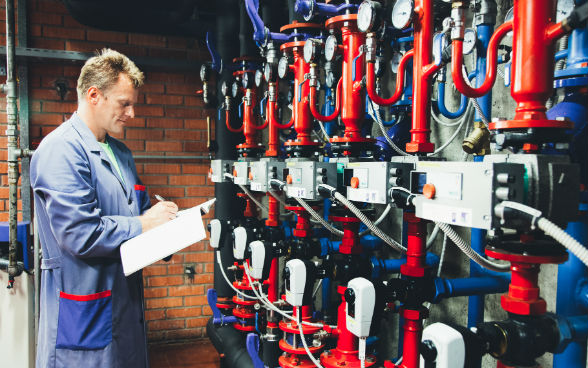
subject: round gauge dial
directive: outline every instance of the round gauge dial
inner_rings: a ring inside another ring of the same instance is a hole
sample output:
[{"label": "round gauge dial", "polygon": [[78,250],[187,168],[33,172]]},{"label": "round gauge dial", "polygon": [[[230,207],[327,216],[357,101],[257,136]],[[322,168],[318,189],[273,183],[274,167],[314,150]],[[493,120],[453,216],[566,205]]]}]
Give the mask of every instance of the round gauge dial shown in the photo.
[{"label": "round gauge dial", "polygon": [[231,91],[229,89],[229,83],[227,81],[223,81],[221,85],[221,92],[223,96],[229,96]]},{"label": "round gauge dial", "polygon": [[381,7],[381,4],[375,1],[369,0],[364,0],[359,7],[357,15],[357,23],[358,29],[362,32],[367,32],[372,30],[376,22],[377,13]]},{"label": "round gauge dial", "polygon": [[472,53],[475,47],[477,39],[477,36],[475,30],[470,28],[466,28],[464,32],[463,49],[463,54],[468,55]]},{"label": "round gauge dial", "polygon": [[231,88],[231,94],[233,98],[236,98],[238,94],[239,90],[239,85],[236,80],[235,82],[232,83]]},{"label": "round gauge dial", "polygon": [[250,73],[244,73],[242,76],[241,83],[243,88],[246,89],[251,88],[251,82]]},{"label": "round gauge dial", "polygon": [[558,0],[557,3],[556,18],[556,22],[560,22],[567,18],[573,10],[575,5],[573,0]]},{"label": "round gauge dial", "polygon": [[273,66],[269,63],[266,63],[264,66],[264,77],[267,82],[273,81],[274,77],[274,70]]},{"label": "round gauge dial", "polygon": [[208,65],[203,63],[200,69],[200,77],[201,81],[208,81],[210,76],[210,69]]},{"label": "round gauge dial", "polygon": [[317,42],[314,40],[309,38],[306,41],[303,48],[303,56],[305,63],[309,63],[315,59],[317,52]]},{"label": "round gauge dial", "polygon": [[263,82],[264,76],[262,71],[258,69],[258,70],[255,71],[255,83],[256,87],[260,87],[261,86]]},{"label": "round gauge dial", "polygon": [[395,28],[400,29],[404,29],[408,27],[412,21],[414,13],[414,4],[412,0],[397,0],[393,8],[392,13],[392,23]]},{"label": "round gauge dial", "polygon": [[400,62],[403,56],[400,52],[395,52],[397,51],[393,52],[390,62],[391,70],[393,73],[397,74]]},{"label": "round gauge dial", "polygon": [[334,59],[337,48],[337,39],[335,35],[332,35],[328,36],[325,42],[325,58],[327,61],[331,61]]},{"label": "round gauge dial", "polygon": [[285,57],[281,57],[278,64],[278,77],[282,79],[285,78],[288,72],[289,68],[289,63],[287,58]]},{"label": "round gauge dial", "polygon": [[327,71],[325,77],[325,82],[327,87],[331,88],[335,87],[335,82],[336,84],[334,72],[330,71]]}]

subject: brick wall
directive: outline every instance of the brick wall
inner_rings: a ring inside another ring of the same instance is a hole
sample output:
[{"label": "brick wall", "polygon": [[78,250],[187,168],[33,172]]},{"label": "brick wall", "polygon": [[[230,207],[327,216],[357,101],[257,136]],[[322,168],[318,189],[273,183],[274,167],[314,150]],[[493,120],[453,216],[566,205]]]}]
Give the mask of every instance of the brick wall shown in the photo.
[{"label": "brick wall", "polygon": [[[206,117],[210,112],[203,107],[202,100],[194,94],[201,86],[198,74],[199,61],[207,58],[206,48],[189,38],[102,31],[81,25],[70,16],[62,3],[56,0],[28,0],[29,47],[89,52],[109,46],[130,56],[187,59],[194,62],[194,72],[176,72],[162,69],[146,71],[146,83],[140,92],[136,115],[119,138],[137,155],[156,155],[193,156],[206,154]],[[206,242],[200,242],[173,256],[169,263],[161,262],[144,270],[144,277],[149,337],[151,341],[204,337],[206,320],[211,313],[207,306],[205,292],[213,283],[213,254]],[[82,63],[61,62],[31,62],[29,66],[30,130],[33,143],[38,142],[71,115],[76,109],[76,81]],[[215,195],[206,175],[210,164],[205,160],[185,160],[141,159],[136,161],[138,173],[152,195],[156,193],[177,203],[180,208],[192,207]],[[0,221],[6,221],[8,217],[6,162],[6,137],[0,137],[0,164]],[[0,124],[6,125],[6,103],[4,95],[0,95]],[[62,101],[55,88],[57,82],[67,83],[68,91]],[[192,279],[184,275],[185,266],[194,266],[196,273]],[[5,45],[5,27],[1,27],[0,42]],[[4,4],[1,0],[0,18],[4,21],[5,15]],[[0,83],[4,83],[6,77],[1,77]],[[3,133],[6,127],[0,127]]]}]

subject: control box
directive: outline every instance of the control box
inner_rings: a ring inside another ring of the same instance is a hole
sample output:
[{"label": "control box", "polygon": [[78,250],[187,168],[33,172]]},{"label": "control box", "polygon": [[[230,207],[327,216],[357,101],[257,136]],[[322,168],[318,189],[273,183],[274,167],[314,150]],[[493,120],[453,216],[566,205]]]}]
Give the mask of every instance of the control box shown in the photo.
[{"label": "control box", "polygon": [[291,305],[295,307],[302,306],[306,287],[306,281],[307,271],[305,263],[299,259],[292,259],[287,262],[284,270],[285,284],[285,289],[286,301]]},{"label": "control box", "polygon": [[263,158],[259,161],[254,161],[250,162],[250,179],[249,183],[251,191],[262,192],[266,192],[270,189],[269,182],[270,179],[277,179],[281,181],[283,180],[278,177],[278,172],[282,172],[284,166],[284,162],[273,159]]},{"label": "control box", "polygon": [[410,163],[388,162],[350,162],[345,165],[343,176],[343,184],[347,187],[346,195],[349,200],[353,201],[378,204],[386,204],[390,202],[389,192],[391,188],[399,186],[408,188],[410,180],[410,171],[414,168],[414,164]]},{"label": "control box", "polygon": [[508,200],[523,203],[525,195],[525,169],[522,164],[482,162],[440,162],[422,161],[416,163],[415,168],[411,173],[410,186],[410,191],[417,195],[413,200],[417,217],[437,222],[441,222],[464,227],[487,229],[498,227],[498,220],[494,215],[494,207],[503,200]]},{"label": "control box", "polygon": [[232,160],[228,160],[216,159],[211,161],[210,180],[215,183],[229,182],[230,180],[223,174],[233,174],[232,169],[234,161]]},{"label": "control box", "polygon": [[369,335],[375,304],[376,295],[374,286],[369,280],[360,277],[350,280],[344,295],[346,303],[346,323],[349,331],[358,337],[367,337]]},{"label": "control box", "polygon": [[303,161],[292,161],[286,162],[283,171],[283,177],[286,183],[286,188],[285,192],[288,197],[299,198],[309,200],[313,200],[322,199],[317,190],[318,184],[326,184],[337,187],[337,164],[335,163],[305,160]]},{"label": "control box", "polygon": [[233,165],[233,182],[238,185],[249,185],[250,178],[250,161],[236,161]]}]

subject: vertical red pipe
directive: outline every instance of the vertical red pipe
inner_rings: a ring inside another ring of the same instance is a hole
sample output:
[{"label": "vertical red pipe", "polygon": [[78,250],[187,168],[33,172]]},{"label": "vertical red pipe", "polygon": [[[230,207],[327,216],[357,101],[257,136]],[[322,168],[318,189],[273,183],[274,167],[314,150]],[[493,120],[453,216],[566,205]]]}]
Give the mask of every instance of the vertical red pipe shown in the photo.
[{"label": "vertical red pipe", "polygon": [[273,303],[278,300],[278,296],[279,274],[279,269],[278,258],[276,257],[272,259],[270,269],[269,275],[268,300]]},{"label": "vertical red pipe", "polygon": [[514,120],[547,120],[545,102],[552,93],[553,86],[554,54],[554,41],[546,38],[546,30],[555,14],[556,0],[544,0],[540,2],[524,0],[515,0],[514,5],[513,56],[512,63],[515,71],[511,88],[511,94],[517,105]]},{"label": "vertical red pipe", "polygon": [[400,367],[407,368],[419,368],[420,362],[420,357],[419,348],[421,340],[423,328],[422,320],[427,317],[428,313],[426,309],[424,308],[418,310],[410,310],[408,309],[402,310],[402,317],[404,318],[403,335],[403,360]]},{"label": "vertical red pipe", "polygon": [[361,128],[364,120],[365,112],[365,92],[361,84],[364,73],[364,56],[359,56],[361,47],[365,42],[365,34],[357,30],[356,21],[345,22],[341,30],[344,49],[343,53],[342,80],[341,119],[345,127],[344,137],[353,141],[354,138],[361,138]]},{"label": "vertical red pipe", "polygon": [[245,139],[244,147],[256,147],[255,136],[256,132],[255,125],[255,118],[254,109],[256,102],[256,92],[252,89],[248,89],[246,93],[249,95],[249,104],[243,102],[243,132]]},{"label": "vertical red pipe", "polygon": [[[277,110],[275,101],[272,101],[272,97],[268,96],[267,100],[266,109],[266,119],[268,122],[268,147],[265,153],[266,157],[277,157],[279,149],[279,137],[278,126],[272,123],[277,120],[275,115],[276,115]],[[278,82],[270,82],[269,89],[274,89],[276,95],[278,90]]]},{"label": "vertical red pipe", "polygon": [[426,260],[426,238],[427,232],[426,225],[426,221],[416,217],[414,213],[410,212],[404,212],[404,218],[407,228],[407,262],[401,266],[401,273],[406,276],[417,277],[424,277],[427,269]]},{"label": "vertical red pipe", "polygon": [[434,151],[434,145],[430,140],[429,116],[430,110],[430,73],[425,73],[425,70],[432,61],[432,41],[433,37],[432,6],[432,0],[416,0],[415,5],[414,38],[413,79],[413,93],[412,118],[411,141],[406,144],[406,152],[429,153]]},{"label": "vertical red pipe", "polygon": [[304,61],[302,53],[302,46],[297,46],[293,48],[294,64],[294,72],[295,76],[294,83],[294,98],[293,102],[294,128],[297,133],[296,141],[301,144],[315,145],[310,136],[312,128],[312,119],[309,106],[309,101],[308,97],[309,93],[309,83],[305,80],[305,76],[310,70],[310,65]]}]

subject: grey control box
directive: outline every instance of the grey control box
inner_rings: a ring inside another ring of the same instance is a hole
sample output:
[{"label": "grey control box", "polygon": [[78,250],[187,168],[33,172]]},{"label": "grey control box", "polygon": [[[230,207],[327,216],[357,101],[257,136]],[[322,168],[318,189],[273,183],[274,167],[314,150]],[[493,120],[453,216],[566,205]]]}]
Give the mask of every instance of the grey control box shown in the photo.
[{"label": "grey control box", "polygon": [[523,165],[514,163],[472,162],[439,162],[423,161],[415,163],[415,170],[411,171],[410,186],[410,191],[417,196],[413,200],[417,217],[437,222],[441,222],[464,227],[487,229],[498,227],[499,221],[494,215],[494,209],[497,204],[505,200],[523,203],[525,195],[525,169]]},{"label": "grey control box", "polygon": [[232,169],[234,161],[232,160],[228,160],[216,159],[211,161],[210,180],[215,183],[229,182],[230,180],[224,175],[227,174],[232,175]]},{"label": "grey control box", "polygon": [[386,204],[391,202],[390,195],[390,189],[394,187],[402,187],[408,189],[410,182],[410,173],[414,168],[414,163],[404,162],[350,162],[345,165],[343,172],[343,184],[347,187],[346,195],[349,200],[353,201],[378,204]]},{"label": "grey control box", "polygon": [[249,178],[250,169],[250,165],[251,161],[235,161],[233,165],[233,183],[240,185],[249,185],[250,177]]},{"label": "grey control box", "polygon": [[269,184],[269,179],[276,179],[281,180],[278,176],[278,171],[282,171],[285,163],[272,158],[262,158],[258,161],[254,161],[250,163],[250,180],[249,184],[252,191],[261,192],[266,192],[271,188]]},{"label": "grey control box", "polygon": [[286,188],[285,192],[288,197],[299,198],[309,200],[316,200],[321,198],[318,192],[317,188],[319,184],[327,184],[337,188],[337,163],[311,161],[306,159],[305,161],[287,161],[283,170],[283,177],[286,183]]}]

